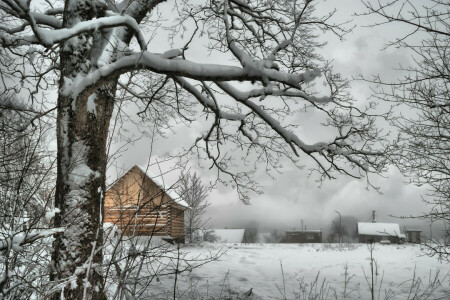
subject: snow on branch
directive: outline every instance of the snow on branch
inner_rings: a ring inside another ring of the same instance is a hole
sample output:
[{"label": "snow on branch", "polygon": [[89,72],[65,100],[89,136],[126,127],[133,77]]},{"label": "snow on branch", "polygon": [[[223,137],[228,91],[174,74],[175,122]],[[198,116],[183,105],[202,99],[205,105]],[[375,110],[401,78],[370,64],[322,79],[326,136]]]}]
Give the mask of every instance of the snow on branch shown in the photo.
[{"label": "snow on branch", "polygon": [[63,232],[66,228],[51,228],[53,229],[37,230],[32,230],[29,232],[20,232],[16,234],[12,234],[8,237],[0,240],[0,252],[10,248],[17,250],[24,245],[32,243],[39,239],[43,238],[59,233]]},{"label": "snow on branch", "polygon": [[[172,76],[181,76],[197,80],[214,81],[258,81],[262,82],[273,81],[285,84],[298,89],[302,88],[299,83],[312,80],[321,73],[318,69],[298,74],[292,74],[272,69],[266,69],[262,61],[256,61],[248,62],[254,67],[240,67],[216,64],[207,64],[197,63],[181,59],[170,59],[166,58],[168,52],[162,55],[145,52],[136,53],[123,57],[112,63],[101,67],[84,76],[81,75],[72,80],[67,79],[64,87],[61,91],[63,95],[76,97],[88,87],[95,87],[111,76],[120,75],[133,70],[146,69],[159,74],[164,74]],[[319,97],[315,100],[319,101]]]},{"label": "snow on branch", "polygon": [[249,108],[255,113],[263,120],[292,147],[293,151],[298,155],[297,151],[295,150],[294,145],[301,149],[304,152],[309,154],[315,152],[319,152],[326,148],[327,144],[322,142],[311,145],[306,144],[301,140],[292,132],[286,129],[281,125],[279,121],[275,119],[268,113],[258,105],[251,101],[246,98],[239,97],[238,91],[233,87],[229,84],[224,82],[215,82],[219,87],[229,95]]},{"label": "snow on branch", "polygon": [[50,47],[57,43],[61,42],[85,32],[94,31],[101,29],[121,26],[125,26],[131,29],[135,34],[142,51],[146,49],[146,43],[144,35],[135,19],[128,16],[113,15],[111,16],[90,20],[80,22],[70,28],[64,28],[53,30],[45,30],[37,27],[33,28],[36,34],[31,36],[8,37],[0,33],[0,42],[5,46],[15,46],[35,44],[42,44],[43,46]]},{"label": "snow on branch", "polygon": [[254,89],[247,91],[242,91],[237,89],[230,85],[229,84],[229,88],[232,89],[234,96],[239,99],[244,100],[254,98],[259,98],[263,99],[267,96],[283,97],[282,96],[294,98],[301,98],[306,100],[311,103],[324,104],[332,102],[333,100],[331,96],[326,96],[318,97],[311,95],[309,95],[305,92],[296,90],[296,91],[285,89],[275,89],[271,86],[266,87],[258,89]]},{"label": "snow on branch", "polygon": [[226,119],[232,121],[241,121],[245,119],[245,115],[241,114],[235,114],[222,111],[214,101],[203,95],[193,86],[189,82],[183,78],[179,77],[174,77],[175,82],[176,82],[183,88],[194,96],[204,107],[209,109],[213,111],[217,116],[222,119]]},{"label": "snow on branch", "polygon": [[[62,26],[62,21],[57,19],[57,18],[45,14],[33,12],[33,13],[29,12],[34,19],[37,24],[41,25],[45,25],[51,27],[55,29],[60,29]],[[7,26],[1,25],[0,26],[0,31],[3,31],[9,34],[15,34],[24,31],[27,26],[30,26],[30,23],[28,21],[24,21],[23,24],[13,28],[8,28]],[[0,37],[2,36],[0,32]]]},{"label": "snow on branch", "polygon": [[[324,142],[319,142],[312,144],[308,144],[303,141],[294,133],[286,128],[266,110],[254,102],[249,99],[245,93],[238,90],[230,84],[226,82],[215,82],[216,85],[234,99],[247,107],[276,132],[278,136],[282,138],[291,148],[296,155],[299,156],[298,149],[311,156],[316,153],[326,158],[329,162],[333,164],[333,156],[338,155],[344,157],[350,162],[367,172],[370,171],[365,164],[357,158],[361,156],[366,157],[379,156],[383,155],[383,151],[373,151],[355,148],[348,144],[344,140],[350,137],[351,134],[357,134],[357,130],[350,129],[346,135],[337,137],[334,141]],[[328,174],[326,169],[317,159],[313,157],[324,171]]]}]

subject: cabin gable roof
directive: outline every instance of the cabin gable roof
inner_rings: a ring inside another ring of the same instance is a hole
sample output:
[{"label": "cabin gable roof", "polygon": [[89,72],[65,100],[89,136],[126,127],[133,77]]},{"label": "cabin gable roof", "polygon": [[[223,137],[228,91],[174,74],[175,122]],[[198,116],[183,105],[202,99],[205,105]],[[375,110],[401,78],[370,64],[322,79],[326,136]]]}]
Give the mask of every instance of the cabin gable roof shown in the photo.
[{"label": "cabin gable roof", "polygon": [[138,174],[143,176],[143,178],[147,179],[154,183],[171,201],[184,210],[190,208],[186,201],[183,200],[181,196],[178,195],[172,186],[166,187],[168,186],[164,184],[163,175],[155,175],[150,172],[144,168],[136,165],[130,169],[110,187],[107,191],[107,193],[111,191],[119,188],[122,181],[133,174]]}]

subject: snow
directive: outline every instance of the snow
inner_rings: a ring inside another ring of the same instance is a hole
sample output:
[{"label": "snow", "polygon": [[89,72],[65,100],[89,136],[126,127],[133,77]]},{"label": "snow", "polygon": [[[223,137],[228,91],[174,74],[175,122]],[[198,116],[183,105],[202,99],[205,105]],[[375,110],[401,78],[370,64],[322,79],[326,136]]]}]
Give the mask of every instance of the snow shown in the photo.
[{"label": "snow", "polygon": [[219,241],[223,243],[241,243],[243,239],[244,235],[245,229],[213,229],[214,234],[215,234],[219,237]]},{"label": "snow", "polygon": [[15,250],[20,250],[22,245],[31,243],[37,240],[45,237],[50,236],[56,233],[64,232],[66,230],[63,228],[53,228],[47,229],[32,230],[28,232],[9,233],[5,239],[4,237],[0,239],[0,251],[4,250],[10,247]]},{"label": "snow", "polygon": [[326,96],[318,97],[310,95],[305,92],[301,91],[289,91],[277,89],[273,89],[272,85],[269,84],[270,88],[266,87],[261,89],[254,89],[247,91],[241,91],[234,87],[233,85],[224,83],[219,83],[220,87],[234,98],[241,101],[244,101],[248,99],[257,97],[276,96],[284,96],[296,98],[302,98],[308,101],[313,103],[324,104],[331,102],[333,100],[331,96]]},{"label": "snow", "polygon": [[32,11],[28,12],[34,18],[36,22],[40,24],[44,24],[50,26],[54,28],[61,28],[62,26],[62,21],[57,18],[54,17],[47,14],[45,14],[37,12],[30,12]]},{"label": "snow", "polygon": [[93,113],[93,114],[97,115],[96,105],[95,101],[97,97],[96,93],[94,93],[90,95],[87,100],[87,112]]},{"label": "snow", "polygon": [[[100,176],[100,173],[97,171],[92,171],[90,167],[87,164],[83,163],[78,163],[77,165],[73,167],[72,171],[69,175],[69,180],[72,186],[79,187],[83,185],[90,177],[92,175],[96,178]],[[74,142],[74,147],[72,148],[75,148],[75,144]]]},{"label": "snow", "polygon": [[72,28],[64,28],[53,30],[49,30],[37,29],[40,41],[43,45],[51,47],[54,44],[69,39],[78,35],[81,33],[100,29],[105,27],[126,26],[134,31],[135,34],[140,46],[144,51],[146,48],[146,43],[144,35],[135,19],[129,16],[114,15],[91,20],[84,21],[76,23]]},{"label": "snow", "polygon": [[37,49],[33,47],[29,47],[27,51],[27,54],[29,59],[31,63],[33,63],[36,56],[36,53],[38,53]]},{"label": "snow", "polygon": [[85,145],[83,141],[76,141],[70,144],[67,126],[69,118],[69,111],[67,108],[62,111],[62,115],[60,132],[63,138],[62,165],[62,172],[65,176],[64,181],[67,187],[67,191],[64,206],[61,210],[65,212],[61,224],[65,229],[61,237],[61,241],[63,245],[61,252],[56,263],[56,267],[61,271],[62,276],[70,277],[72,272],[71,269],[75,267],[80,261],[82,245],[80,243],[84,238],[87,231],[92,225],[87,211],[82,209],[89,197],[88,192],[84,189],[88,181],[99,176],[99,172],[91,169],[87,164],[87,157],[89,153],[89,146]]},{"label": "snow", "polygon": [[[217,260],[188,272],[181,273],[176,280],[178,289],[183,295],[178,299],[248,299],[239,296],[252,289],[254,299],[298,299],[294,293],[300,293],[300,288],[314,292],[313,284],[317,277],[318,292],[323,281],[330,290],[328,296],[320,298],[306,297],[300,299],[335,299],[334,290],[339,299],[343,299],[346,264],[349,281],[346,292],[350,294],[344,299],[371,299],[370,294],[364,273],[370,275],[370,253],[366,244],[349,244],[342,246],[338,244],[211,244],[206,243],[183,248],[191,258],[206,257],[210,254],[225,250],[227,251]],[[419,245],[381,245],[377,244],[373,253],[378,273],[375,299],[385,299],[386,293],[392,293],[390,299],[413,299],[408,297],[414,275],[422,284],[419,288],[423,291],[429,285],[430,279],[437,273],[443,285],[436,288],[432,297],[420,297],[420,299],[449,299],[449,280],[445,276],[450,270],[450,264],[439,262],[436,258],[424,256]],[[148,299],[168,299],[173,290],[174,276],[159,277],[160,282],[151,284],[147,289]],[[285,289],[286,297],[281,294]],[[196,297],[191,296],[195,293]]]},{"label": "snow", "polygon": [[182,199],[180,195],[175,191],[173,187],[169,187],[164,183],[164,179],[162,175],[157,175],[150,172],[147,168],[140,166],[137,167],[143,172],[157,185],[175,202],[180,205],[184,207],[189,208],[189,206],[187,202]]},{"label": "snow", "polygon": [[374,223],[358,222],[358,233],[361,235],[387,236],[404,237],[404,234],[402,234],[400,228],[399,224],[395,223]]},{"label": "snow", "polygon": [[[146,51],[142,51],[124,56],[109,64],[102,66],[86,75],[77,75],[72,82],[67,81],[61,89],[60,93],[65,96],[71,96],[74,98],[87,87],[96,83],[102,78],[105,78],[114,73],[123,73],[133,70],[146,69],[161,74],[167,74],[173,76],[183,76],[189,78],[200,80],[204,80],[225,81],[229,80],[238,81],[242,80],[275,81],[289,85],[300,89],[300,82],[310,81],[320,75],[320,70],[317,69],[298,74],[292,74],[272,69],[268,69],[264,67],[265,61],[254,61],[247,54],[244,68],[233,66],[217,64],[197,63],[177,58],[166,58],[167,54],[157,54]],[[329,98],[311,98],[311,101],[329,102]],[[175,50],[169,52],[170,55],[177,54]]]},{"label": "snow", "polygon": [[168,59],[171,59],[182,55],[182,50],[180,49],[172,49],[167,51],[162,54],[161,53],[161,57]]},{"label": "snow", "polygon": [[52,218],[58,213],[60,213],[60,209],[58,208],[54,208],[46,212],[45,216],[47,219],[51,219]]},{"label": "snow", "polygon": [[182,87],[188,91],[194,96],[195,96],[200,103],[205,107],[210,109],[216,112],[221,119],[226,119],[232,121],[241,121],[245,120],[245,114],[232,113],[224,111],[224,108],[219,106],[216,102],[205,96],[196,88],[189,83],[188,81],[181,77],[175,77],[175,79]]},{"label": "snow", "polygon": [[100,67],[106,66],[110,63],[115,59],[121,57],[130,51],[129,47],[118,37],[122,34],[123,30],[122,28],[116,28],[118,27],[104,30],[100,33],[96,33],[100,36],[96,40],[96,42],[91,50],[91,58],[95,66]]}]

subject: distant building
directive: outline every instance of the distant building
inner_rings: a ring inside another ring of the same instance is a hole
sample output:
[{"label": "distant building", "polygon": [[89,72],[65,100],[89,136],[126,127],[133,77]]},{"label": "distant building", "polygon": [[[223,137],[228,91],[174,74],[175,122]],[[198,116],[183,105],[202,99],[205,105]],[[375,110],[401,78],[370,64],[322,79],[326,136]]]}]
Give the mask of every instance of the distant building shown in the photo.
[{"label": "distant building", "polygon": [[373,222],[371,223],[361,222],[357,222],[357,232],[358,238],[360,243],[372,243],[381,242],[400,243],[404,242],[406,236],[401,232],[399,224],[395,223],[377,223]]},{"label": "distant building", "polygon": [[406,229],[406,241],[410,243],[420,243],[421,241],[421,236],[420,236],[422,231],[421,230],[413,229]]},{"label": "distant building", "polygon": [[283,240],[280,242],[285,243],[322,243],[322,230],[289,230],[285,232],[285,236]]}]

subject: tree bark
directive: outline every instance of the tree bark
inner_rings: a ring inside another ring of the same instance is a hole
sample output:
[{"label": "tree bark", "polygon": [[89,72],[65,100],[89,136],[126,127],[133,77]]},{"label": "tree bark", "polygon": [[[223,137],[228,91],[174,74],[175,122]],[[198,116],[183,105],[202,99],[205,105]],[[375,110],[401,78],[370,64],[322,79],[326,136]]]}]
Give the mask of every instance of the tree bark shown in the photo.
[{"label": "tree bark", "polygon": [[[95,91],[83,92],[75,98],[63,92],[66,81],[87,73],[92,66],[90,55],[95,42],[93,34],[87,33],[71,38],[63,43],[60,58],[60,75],[57,123],[57,179],[55,205],[61,212],[55,216],[55,227],[66,227],[64,232],[55,236],[54,247],[52,255],[53,267],[51,278],[57,288],[51,298],[56,299],[86,299],[104,299],[104,279],[102,275],[103,218],[104,212],[103,204],[105,192],[106,146],[109,125],[114,105],[114,98],[118,77],[113,79]],[[72,0],[66,2],[64,18],[64,27],[69,28],[81,20],[93,19],[93,2]]]}]

